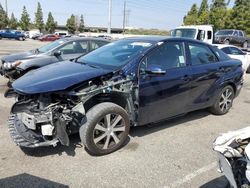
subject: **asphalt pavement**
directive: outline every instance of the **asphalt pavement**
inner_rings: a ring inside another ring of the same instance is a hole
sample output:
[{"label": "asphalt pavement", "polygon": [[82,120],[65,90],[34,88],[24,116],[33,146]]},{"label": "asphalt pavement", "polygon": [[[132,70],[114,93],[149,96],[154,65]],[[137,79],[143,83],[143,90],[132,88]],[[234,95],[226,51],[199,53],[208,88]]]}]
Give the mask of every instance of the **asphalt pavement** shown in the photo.
[{"label": "asphalt pavement", "polygon": [[[130,138],[124,147],[116,152],[105,156],[95,157],[87,153],[81,143],[78,135],[71,136],[71,143],[69,147],[63,146],[39,148],[33,150],[23,151],[13,143],[9,135],[7,125],[7,119],[11,106],[14,102],[14,99],[5,99],[3,96],[6,86],[7,80],[1,76],[0,81],[0,187],[23,187],[27,188],[44,187],[70,187],[74,188],[83,187],[151,187],[172,188],[176,187],[194,188],[198,187],[205,188],[221,188],[226,186],[227,182],[223,176],[217,172],[217,161],[216,154],[212,149],[212,144],[215,138],[221,133],[245,127],[250,125],[250,75],[246,75],[244,86],[239,96],[234,102],[233,108],[227,115],[221,116],[215,116],[204,110],[193,112],[179,118],[149,126],[131,128]],[[0,56],[6,54],[28,50],[36,48],[44,44],[38,41],[18,41],[0,40]]]}]

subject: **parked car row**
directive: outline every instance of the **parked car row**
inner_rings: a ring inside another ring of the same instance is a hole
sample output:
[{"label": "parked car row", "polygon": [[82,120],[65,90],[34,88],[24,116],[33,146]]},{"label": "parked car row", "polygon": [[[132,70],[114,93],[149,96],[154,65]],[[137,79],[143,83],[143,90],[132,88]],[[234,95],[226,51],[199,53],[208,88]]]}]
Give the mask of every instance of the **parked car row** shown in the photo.
[{"label": "parked car row", "polygon": [[[21,147],[35,147],[55,145],[59,143],[63,145],[69,145],[69,135],[79,133],[83,144],[90,153],[96,155],[103,155],[113,152],[122,147],[128,137],[130,127],[148,124],[179,116],[198,109],[208,108],[213,114],[220,115],[226,114],[232,106],[234,98],[238,95],[243,83],[243,69],[239,60],[232,59],[219,49],[206,43],[183,38],[149,37],[137,37],[119,40],[111,43],[103,39],[66,38],[58,40],[36,50],[27,53],[7,56],[2,59],[2,74],[11,79],[16,79],[9,90],[5,94],[6,98],[15,96],[17,100],[11,109],[11,114],[9,118],[9,129],[14,142]],[[33,65],[36,70],[31,70]],[[15,73],[13,77],[11,71]]]},{"label": "parked car row", "polygon": [[47,41],[53,41],[57,40],[61,38],[67,37],[71,37],[72,36],[67,33],[69,32],[64,31],[56,32],[53,34],[45,34],[45,35],[38,30],[34,30],[28,31],[23,32],[11,29],[3,29],[5,30],[0,30],[0,39],[3,38],[14,39],[23,41],[24,40],[27,38],[34,39],[34,40]]}]

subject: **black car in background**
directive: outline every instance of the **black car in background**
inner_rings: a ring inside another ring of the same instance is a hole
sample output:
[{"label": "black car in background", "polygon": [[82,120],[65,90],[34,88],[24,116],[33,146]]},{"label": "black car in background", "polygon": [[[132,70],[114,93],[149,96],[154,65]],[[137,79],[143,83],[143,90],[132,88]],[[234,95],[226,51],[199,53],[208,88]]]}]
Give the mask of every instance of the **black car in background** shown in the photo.
[{"label": "black car in background", "polygon": [[10,82],[18,78],[31,70],[32,70],[54,63],[61,61],[73,59],[90,52],[100,47],[109,43],[111,41],[97,38],[89,38],[73,37],[71,38],[64,38],[45,45],[37,49],[26,52],[15,54],[5,56],[0,59],[0,74],[10,79]]},{"label": "black car in background", "polygon": [[215,43],[221,44],[225,44],[230,45],[228,44],[234,45],[245,48],[245,50],[248,46],[248,44],[250,41],[249,37],[248,39],[244,31],[238,30],[229,29],[227,30],[220,30],[215,33]]}]

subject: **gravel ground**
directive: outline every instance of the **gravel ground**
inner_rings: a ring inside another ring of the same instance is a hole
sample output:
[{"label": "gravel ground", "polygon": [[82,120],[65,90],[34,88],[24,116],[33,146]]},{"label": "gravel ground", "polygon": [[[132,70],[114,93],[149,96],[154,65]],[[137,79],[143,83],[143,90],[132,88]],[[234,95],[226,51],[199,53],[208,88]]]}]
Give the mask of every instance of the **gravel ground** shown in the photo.
[{"label": "gravel ground", "polygon": [[[225,178],[216,171],[216,155],[212,149],[212,142],[220,133],[249,126],[250,122],[249,112],[250,108],[250,74],[245,77],[245,83],[240,95],[235,101],[232,109],[227,115],[221,116],[216,116],[212,115],[205,110],[197,111],[178,118],[173,120],[159,123],[150,127],[140,127],[132,128],[130,138],[125,147],[116,152],[106,156],[94,157],[88,154],[82,146],[78,135],[71,137],[71,144],[69,147],[59,146],[55,147],[39,148],[26,154],[12,142],[7,129],[7,117],[14,99],[4,99],[3,94],[4,90],[5,92],[7,80],[1,76],[0,81],[0,146],[1,150],[0,155],[0,187],[66,187],[160,187],[164,188],[173,187],[197,188],[195,187],[210,188],[220,188],[225,187],[226,183]],[[38,41],[16,41],[0,40],[0,55],[36,48],[44,44]]]}]

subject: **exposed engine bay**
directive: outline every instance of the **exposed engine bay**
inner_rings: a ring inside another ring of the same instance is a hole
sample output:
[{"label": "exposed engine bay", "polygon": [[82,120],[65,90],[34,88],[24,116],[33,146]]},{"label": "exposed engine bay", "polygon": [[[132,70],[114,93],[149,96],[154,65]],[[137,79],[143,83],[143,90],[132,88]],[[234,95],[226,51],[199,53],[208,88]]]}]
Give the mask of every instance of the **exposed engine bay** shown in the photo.
[{"label": "exposed engine bay", "polygon": [[134,87],[130,78],[125,79],[107,80],[96,79],[80,85],[61,92],[39,94],[35,95],[29,95],[17,94],[18,101],[12,106],[11,115],[9,118],[9,128],[11,136],[16,144],[22,147],[36,147],[53,145],[54,146],[59,142],[64,145],[69,145],[69,135],[79,132],[79,128],[86,122],[86,118],[85,113],[93,106],[104,101],[115,101],[122,106],[126,107],[131,116],[131,122],[135,122],[136,116],[136,106],[133,102],[135,99],[136,88]]},{"label": "exposed engine bay", "polygon": [[213,145],[213,149],[218,152],[219,164],[219,171],[224,174],[230,183],[233,188],[250,188],[250,127],[246,127],[246,128],[226,133],[223,134],[216,139]]}]

